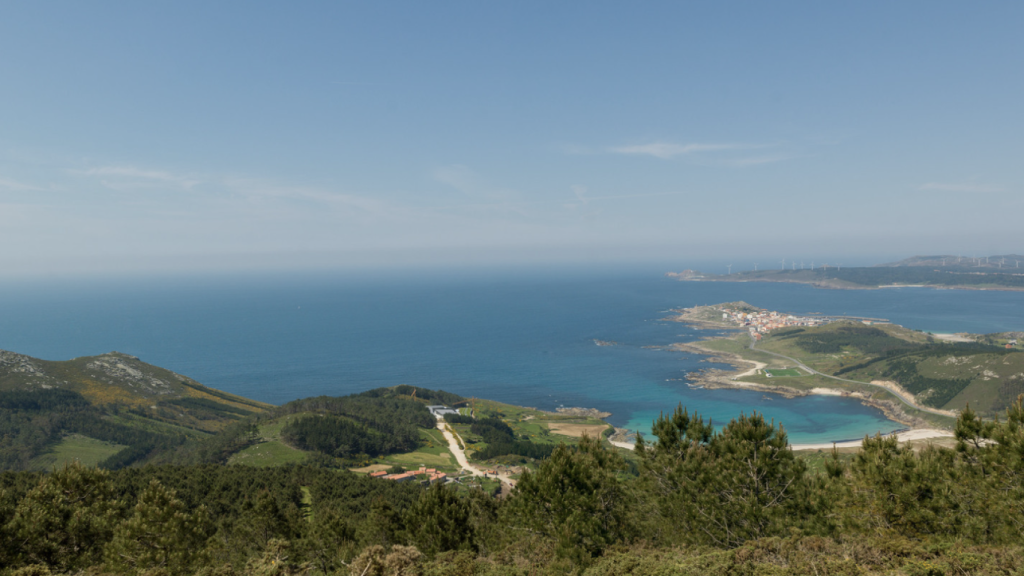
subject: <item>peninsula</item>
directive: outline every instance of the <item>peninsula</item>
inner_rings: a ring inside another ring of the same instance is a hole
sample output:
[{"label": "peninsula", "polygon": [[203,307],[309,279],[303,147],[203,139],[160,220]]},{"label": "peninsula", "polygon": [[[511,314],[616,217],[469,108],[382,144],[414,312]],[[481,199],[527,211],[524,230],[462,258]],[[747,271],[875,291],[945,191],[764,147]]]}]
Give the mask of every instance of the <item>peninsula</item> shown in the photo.
[{"label": "peninsula", "polygon": [[817,394],[849,396],[883,411],[888,418],[918,430],[950,431],[959,412],[969,406],[983,416],[993,417],[1004,411],[1024,390],[1024,354],[1019,353],[1024,334],[1016,332],[982,335],[962,334],[943,338],[895,325],[881,319],[810,315],[802,316],[760,309],[742,301],[676,310],[670,320],[711,328],[728,329],[728,335],[706,338],[698,342],[673,344],[672,349],[714,356],[713,360],[735,366],[735,371],[705,370],[687,375],[695,384],[709,388],[738,388],[759,390],[791,396]]},{"label": "peninsula", "polygon": [[666,276],[682,281],[725,282],[784,282],[809,284],[818,288],[839,289],[869,289],[911,287],[987,290],[1024,290],[1024,255],[1010,254],[984,257],[965,257],[953,255],[915,256],[901,261],[866,267],[850,267],[840,264],[808,262],[792,260],[780,260],[778,268],[732,272],[725,274],[714,274],[693,270],[666,273]]}]

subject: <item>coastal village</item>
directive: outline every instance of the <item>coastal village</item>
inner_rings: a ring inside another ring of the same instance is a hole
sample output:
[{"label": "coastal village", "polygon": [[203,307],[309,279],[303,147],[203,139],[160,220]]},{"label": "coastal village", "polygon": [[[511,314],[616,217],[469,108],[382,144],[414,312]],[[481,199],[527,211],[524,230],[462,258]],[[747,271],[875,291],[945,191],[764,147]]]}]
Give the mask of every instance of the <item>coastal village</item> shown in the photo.
[{"label": "coastal village", "polygon": [[678,319],[685,322],[702,323],[718,326],[724,323],[747,329],[754,340],[760,340],[762,336],[774,330],[791,327],[814,327],[826,325],[838,321],[856,321],[867,325],[878,324],[890,324],[887,319],[850,316],[800,316],[754,307],[744,302],[734,302],[710,306],[701,306],[679,310],[681,314]]},{"label": "coastal village", "polygon": [[795,326],[810,327],[824,325],[833,320],[825,318],[815,318],[781,314],[775,311],[762,310],[753,312],[733,309],[721,308],[723,321],[732,322],[742,327],[746,327],[751,335],[756,340],[760,340],[762,335],[776,329]]}]

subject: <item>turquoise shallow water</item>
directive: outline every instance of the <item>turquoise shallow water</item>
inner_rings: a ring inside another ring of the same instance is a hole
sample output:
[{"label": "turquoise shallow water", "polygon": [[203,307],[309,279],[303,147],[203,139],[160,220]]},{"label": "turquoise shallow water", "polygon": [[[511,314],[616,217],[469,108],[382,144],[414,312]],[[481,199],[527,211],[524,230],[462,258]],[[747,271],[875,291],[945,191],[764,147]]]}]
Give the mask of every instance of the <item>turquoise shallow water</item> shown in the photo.
[{"label": "turquoise shallow water", "polygon": [[[1024,328],[1024,293],[926,290],[829,291],[788,284],[679,283],[653,273],[577,273],[460,277],[342,277],[198,279],[178,283],[0,286],[0,347],[47,359],[63,359],[118,350],[190,376],[211,386],[275,404],[319,394],[341,395],[376,387],[407,383],[547,409],[562,405],[594,407],[612,412],[611,423],[647,431],[653,418],[680,403],[722,424],[744,411],[758,410],[784,424],[794,442],[843,440],[900,428],[876,411],[846,399],[826,397],[789,399],[747,391],[690,389],[682,379],[684,373],[708,366],[701,357],[656,348],[673,342],[692,341],[705,334],[682,324],[661,321],[670,308],[742,299],[759,306],[795,313],[816,312],[888,318],[906,326],[931,331],[994,331]],[[618,342],[616,346],[596,346],[594,339]]]}]

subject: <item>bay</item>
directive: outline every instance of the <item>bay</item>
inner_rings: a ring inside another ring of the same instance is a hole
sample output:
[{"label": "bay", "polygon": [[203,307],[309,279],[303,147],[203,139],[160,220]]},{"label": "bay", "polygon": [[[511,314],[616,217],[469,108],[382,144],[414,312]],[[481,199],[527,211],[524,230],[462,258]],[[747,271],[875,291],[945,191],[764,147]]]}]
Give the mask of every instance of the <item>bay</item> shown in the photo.
[{"label": "bay", "polygon": [[[663,350],[665,344],[695,340],[709,333],[664,320],[671,308],[738,300],[789,313],[815,312],[887,318],[907,327],[936,332],[991,332],[1024,328],[1024,293],[911,288],[864,291],[821,290],[798,284],[676,282],[652,271],[553,271],[549,270],[450,275],[436,274],[257,276],[138,281],[19,284],[0,287],[0,347],[53,361],[117,350],[187,375],[216,388],[275,404],[313,395],[342,395],[377,387],[405,383],[550,410],[560,406],[586,406],[612,412],[611,423],[648,432],[652,418],[681,404],[721,425],[742,412],[758,411],[786,426],[792,442],[820,442],[849,439],[903,427],[855,401],[831,397],[784,398],[750,391],[692,389],[683,374],[713,365],[700,356]],[[596,340],[616,343],[599,347]]]}]

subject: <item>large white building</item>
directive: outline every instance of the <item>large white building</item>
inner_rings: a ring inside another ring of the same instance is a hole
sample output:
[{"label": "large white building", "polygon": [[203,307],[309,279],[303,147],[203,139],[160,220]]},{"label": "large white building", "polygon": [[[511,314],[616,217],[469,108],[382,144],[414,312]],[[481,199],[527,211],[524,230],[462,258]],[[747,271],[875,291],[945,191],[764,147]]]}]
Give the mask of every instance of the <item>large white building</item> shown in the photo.
[{"label": "large white building", "polygon": [[458,410],[442,405],[433,405],[431,406],[427,406],[428,410],[437,418],[441,418],[447,414],[453,414],[457,415],[459,414]]}]

